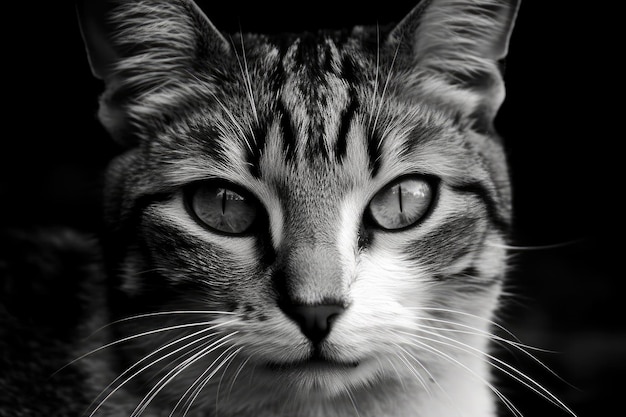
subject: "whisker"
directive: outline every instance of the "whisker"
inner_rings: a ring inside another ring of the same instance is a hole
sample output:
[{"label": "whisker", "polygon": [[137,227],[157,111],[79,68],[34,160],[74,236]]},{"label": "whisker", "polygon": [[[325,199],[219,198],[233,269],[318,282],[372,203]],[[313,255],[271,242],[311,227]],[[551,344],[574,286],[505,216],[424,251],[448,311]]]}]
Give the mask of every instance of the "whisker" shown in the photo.
[{"label": "whisker", "polygon": [[[224,336],[218,340],[210,340],[195,348],[191,351],[177,359],[182,359],[185,355],[187,357],[175,366],[159,379],[138,404],[130,417],[141,415],[147,408],[154,399],[166,386],[191,365],[203,357],[224,345],[226,341],[232,334]],[[175,364],[172,361],[170,365]],[[165,371],[165,367],[162,371]]]},{"label": "whisker", "polygon": [[[225,371],[234,357],[244,348],[241,347],[228,355],[227,357],[222,360],[220,364],[215,367],[208,376],[204,376],[215,364],[224,355],[230,350],[234,348],[234,346],[230,346],[208,366],[206,370],[203,372],[183,395],[182,400],[194,386],[194,385],[199,384],[193,391],[190,397],[186,402],[186,407],[182,417],[186,417],[193,404],[201,392],[215,374],[226,364]],[[216,411],[217,409],[217,397],[216,399]],[[219,394],[219,387],[217,391]],[[172,415],[168,416],[172,417]]]},{"label": "whisker", "polygon": [[227,398],[229,399],[231,394],[232,394],[232,390],[238,377],[243,370],[243,369],[251,359],[253,355],[248,355],[246,359],[240,364],[230,384]]},{"label": "whisker", "polygon": [[239,332],[235,331],[226,335],[215,341],[211,342],[208,346],[184,361],[171,370],[156,383],[144,397],[135,409],[131,414],[130,417],[136,417],[140,416],[154,399],[170,382],[191,365],[217,349],[228,343],[228,339]]},{"label": "whisker", "polygon": [[368,123],[368,127],[370,129],[375,107],[375,102],[378,92],[379,76],[380,68],[380,28],[377,22],[376,28],[377,40],[376,63],[376,73],[374,83],[374,92],[372,96],[372,102],[371,104],[372,112],[370,112]]},{"label": "whisker", "polygon": [[[389,70],[378,105],[376,116],[374,120],[374,124],[372,128],[373,133],[376,129],[377,123],[382,110],[383,105],[388,86],[390,81],[392,77],[394,66],[397,58],[401,43],[399,42],[395,50]],[[377,149],[380,149],[382,145],[383,137],[381,136],[377,145]]]},{"label": "whisker", "polygon": [[[448,313],[464,316],[481,321],[498,329],[504,332],[510,336],[517,341],[520,342],[518,338],[510,331],[500,324],[490,319],[466,312],[462,311],[444,308],[432,307],[408,307],[408,309],[415,311],[430,311]],[[432,319],[425,316],[417,316],[417,318],[422,319]]]},{"label": "whisker", "polygon": [[256,104],[254,98],[254,94],[251,81],[250,72],[248,66],[245,48],[242,30],[240,29],[240,37],[242,52],[242,57],[245,71],[243,74],[247,84],[248,91],[248,95],[255,120],[258,126],[259,122]]},{"label": "whisker", "polygon": [[[394,343],[397,347],[403,350],[407,355],[421,366],[427,374],[430,380],[438,387],[440,391],[449,401],[452,406],[459,411],[457,405],[454,400],[447,391],[443,388],[432,374],[426,367],[417,357],[407,350],[402,347],[398,344]],[[425,389],[428,396],[432,398],[433,394],[426,385],[425,381],[420,378],[420,381]]]},{"label": "whisker", "polygon": [[472,331],[467,331],[442,327],[428,326],[422,324],[418,324],[417,330],[424,328],[449,332],[453,332],[478,336],[482,336],[494,341],[504,348],[513,347],[518,352],[522,353],[545,370],[560,380],[566,383],[568,383],[547,365],[528,350],[545,353],[557,353],[553,351],[522,343],[519,340],[515,335],[502,326],[490,320],[486,320],[489,324],[495,325],[516,340],[510,340],[487,331],[482,330],[462,323],[429,317],[423,316],[416,317],[421,321],[433,321],[465,328]]},{"label": "whisker", "polygon": [[216,397],[215,401],[216,415],[219,408],[219,398],[223,380],[231,364],[234,362],[236,355],[238,355],[244,347],[242,346],[237,350],[233,356],[229,357],[229,361],[224,368],[224,369],[218,383],[216,391]]},{"label": "whisker", "polygon": [[[457,405],[454,400],[446,390],[442,387],[434,376],[418,358],[406,349],[398,344],[394,343],[398,348],[402,350],[413,360],[419,364],[421,368],[425,371],[431,381],[438,387],[440,391],[449,401],[452,406],[459,411]],[[428,396],[432,398],[433,394],[428,387],[424,379],[419,378],[420,382],[425,389]]]},{"label": "whisker", "polygon": [[[250,73],[248,68],[242,31],[240,27],[240,37],[242,52],[242,59],[236,51],[234,40],[230,37],[231,44],[241,73],[244,84],[247,97],[257,125],[259,125],[258,113],[255,101],[251,82]],[[248,124],[249,130],[256,145],[258,143],[251,125]]]},{"label": "whisker", "polygon": [[[245,48],[243,48],[243,34],[242,37],[242,48],[244,52],[244,56],[245,72],[231,36],[230,40],[242,74],[246,94],[250,102],[253,114],[257,125],[259,124],[258,114],[253,92],[250,75],[248,68],[247,60],[245,54]],[[249,149],[252,149],[247,137],[244,133],[244,129],[231,112],[216,95],[215,91],[209,89],[208,93],[219,105],[239,132]],[[186,73],[201,84],[207,83],[187,69]],[[250,123],[247,124],[255,144],[257,143],[256,137],[253,129]]]},{"label": "whisker", "polygon": [[[439,323],[447,324],[461,327],[468,330],[456,329],[418,324],[419,328],[426,328],[434,330],[439,330],[454,333],[458,333],[485,337],[496,342],[517,348],[527,354],[533,356],[530,353],[525,351],[525,349],[548,353],[556,353],[553,351],[522,343],[518,341],[510,340],[487,331],[470,326],[465,324],[452,321],[426,317],[419,317],[419,320],[428,321],[433,321]],[[534,356],[533,359],[538,360]]]},{"label": "whisker", "polygon": [[225,311],[201,310],[173,310],[171,311],[163,311],[140,314],[119,319],[102,326],[94,331],[88,338],[107,328],[117,324],[129,321],[134,320],[151,317],[166,315],[173,315],[196,314],[204,314],[211,315],[209,314],[224,315],[235,315],[238,313]]},{"label": "whisker", "polygon": [[[204,322],[198,322],[182,324],[178,325],[155,329],[137,334],[131,335],[106,344],[90,351],[76,358],[56,371],[55,374],[83,359],[98,352],[113,346],[135,339],[163,332],[191,327],[203,326],[213,324],[213,321],[206,321]],[[222,326],[226,323],[221,323],[214,326]]]},{"label": "whisker", "polygon": [[348,387],[346,391],[346,394],[356,414],[356,417],[360,417],[360,413],[359,412],[355,401],[351,391]]},{"label": "whisker", "polygon": [[[201,341],[219,335],[216,333],[211,333],[200,338],[192,342],[174,350],[151,362],[140,369],[127,378],[106,395],[100,402],[98,406],[91,412],[90,417],[94,415],[102,405],[127,383],[134,378],[149,368],[171,356]],[[139,366],[139,364],[163,350],[164,350],[189,338],[194,337],[204,332],[213,330],[217,327],[222,325],[220,324],[207,329],[203,329],[190,335],[177,339],[154,351],[136,362],[117,377],[109,384],[102,391],[92,402],[88,408],[91,408],[100,397],[111,388],[114,384],[120,380],[133,369]]]},{"label": "whisker", "polygon": [[[418,339],[423,339],[413,334],[402,332],[412,337],[412,344],[416,344],[420,346],[424,349],[434,354],[443,358],[452,363],[457,365],[469,373],[468,374],[477,379],[491,390],[515,416],[523,417],[523,415],[508,398],[497,389],[494,385],[471,369],[466,365],[446,353],[441,351]],[[429,338],[422,338],[427,339]]]},{"label": "whisker", "polygon": [[242,139],[246,144],[250,152],[253,153],[252,145],[249,142],[243,128],[232,113],[222,102],[214,93],[211,93],[212,96],[226,114],[230,120],[232,124],[236,127],[240,134]]},{"label": "whisker", "polygon": [[486,242],[485,244],[492,247],[506,249],[508,250],[521,251],[546,250],[555,249],[576,245],[585,241],[581,238],[559,243],[543,245],[529,245],[525,246],[521,245],[512,245],[492,243]]},{"label": "whisker", "polygon": [[566,411],[574,417],[575,413],[553,394],[548,390],[528,375],[500,359],[488,353],[453,338],[447,337],[438,333],[420,329],[424,333],[438,337],[453,343],[445,342],[441,340],[426,337],[405,332],[402,332],[414,338],[418,338],[445,345],[446,346],[461,350],[484,361],[525,386],[548,401]]},{"label": "whisker", "polygon": [[403,354],[400,354],[400,352],[396,352],[396,356],[404,363],[409,370],[416,378],[425,390],[430,397],[433,397],[429,387],[424,378],[415,368],[408,360],[405,355],[407,355],[412,359],[428,374],[429,378],[434,381],[433,377],[428,370],[415,356],[411,354],[404,348],[396,343],[392,344],[401,350]]},{"label": "whisker", "polygon": [[[400,123],[396,123],[397,118],[394,115],[394,118],[389,122],[391,123],[387,123],[383,130],[380,134],[379,139],[379,143],[378,148],[380,148],[380,144],[385,141],[385,140],[388,136]],[[379,158],[382,156],[380,155],[377,157]]]},{"label": "whisker", "polygon": [[[169,417],[172,417],[180,406],[186,410],[183,412],[183,416],[187,413],[188,407],[192,401],[191,397],[195,391],[195,387],[200,384],[207,372],[211,371],[213,364],[217,362],[223,355],[233,348],[233,346],[230,346],[225,350],[203,371],[201,375],[197,377],[182,395],[174,406],[172,410],[169,415]],[[189,396],[190,398],[184,399]]]},{"label": "whisker", "polygon": [[[393,361],[389,357],[385,356],[385,358],[387,362],[395,372],[398,378],[397,379],[400,383],[404,391],[406,392],[407,388],[404,382],[404,379],[399,371],[396,367]],[[377,359],[378,363],[381,368],[383,367],[380,361],[380,360]],[[397,357],[397,352],[396,355]]]}]

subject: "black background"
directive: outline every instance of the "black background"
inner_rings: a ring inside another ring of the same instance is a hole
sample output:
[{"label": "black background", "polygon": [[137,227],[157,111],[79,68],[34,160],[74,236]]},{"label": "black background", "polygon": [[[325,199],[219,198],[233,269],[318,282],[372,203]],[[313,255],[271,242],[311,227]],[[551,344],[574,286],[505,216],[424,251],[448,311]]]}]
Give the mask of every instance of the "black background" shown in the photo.
[{"label": "black background", "polygon": [[[622,121],[618,56],[624,51],[617,47],[617,30],[611,19],[619,10],[588,6],[590,2],[528,1],[522,4],[506,65],[507,99],[497,119],[497,129],[506,138],[514,186],[516,232],[513,243],[523,246],[548,246],[541,249],[513,251],[513,266],[508,291],[514,294],[501,314],[503,323],[525,343],[554,351],[536,354],[564,379],[560,380],[537,366],[529,366],[528,372],[570,405],[581,416],[613,415],[621,406],[626,368],[626,342],[624,276],[620,268],[624,240],[619,159]],[[110,157],[119,151],[96,121],[97,97],[104,86],[91,76],[71,1],[3,5],[3,137],[0,149],[0,223],[2,227],[63,224],[89,231],[100,227],[100,175]],[[199,3],[217,27],[227,32],[248,31],[273,32],[342,27],[398,21],[412,8],[413,2],[358,3],[315,1],[309,4],[265,2],[235,2],[217,7],[205,0]],[[566,415],[528,390],[506,384],[503,389],[527,416]],[[518,357],[506,358],[523,366],[530,365]]]}]

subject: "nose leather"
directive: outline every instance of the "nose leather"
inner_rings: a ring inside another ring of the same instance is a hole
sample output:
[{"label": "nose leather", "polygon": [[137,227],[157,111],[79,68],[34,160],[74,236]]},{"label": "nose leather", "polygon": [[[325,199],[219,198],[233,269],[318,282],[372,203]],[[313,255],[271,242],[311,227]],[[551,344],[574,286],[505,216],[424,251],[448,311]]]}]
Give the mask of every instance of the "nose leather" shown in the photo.
[{"label": "nose leather", "polygon": [[339,315],[341,315],[345,309],[342,305],[334,304],[294,305],[293,303],[281,306],[286,315],[298,324],[303,334],[315,344],[318,344],[326,338],[332,329],[333,323]]}]

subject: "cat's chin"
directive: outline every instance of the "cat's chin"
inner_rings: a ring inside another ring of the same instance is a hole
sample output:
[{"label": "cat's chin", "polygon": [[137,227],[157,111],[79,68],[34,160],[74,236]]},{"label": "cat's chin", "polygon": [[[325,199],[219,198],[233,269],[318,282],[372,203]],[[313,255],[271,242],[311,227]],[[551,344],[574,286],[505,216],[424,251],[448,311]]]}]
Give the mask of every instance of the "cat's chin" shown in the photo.
[{"label": "cat's chin", "polygon": [[309,398],[313,395],[323,397],[333,397],[338,396],[358,386],[370,385],[376,377],[375,361],[366,359],[356,361],[352,360],[348,361],[311,355],[310,357],[295,361],[269,361],[263,364],[262,371],[257,366],[256,370],[274,382],[279,381],[285,382],[284,386],[296,396],[300,394]]}]

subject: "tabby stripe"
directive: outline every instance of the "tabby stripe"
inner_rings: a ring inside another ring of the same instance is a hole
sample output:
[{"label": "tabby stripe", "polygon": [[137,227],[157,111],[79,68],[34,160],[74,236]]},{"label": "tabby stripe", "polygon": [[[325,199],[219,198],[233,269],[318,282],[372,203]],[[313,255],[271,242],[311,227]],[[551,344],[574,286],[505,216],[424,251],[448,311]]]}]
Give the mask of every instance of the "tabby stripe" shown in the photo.
[{"label": "tabby stripe", "polygon": [[509,231],[511,227],[510,222],[499,213],[497,207],[497,203],[487,188],[481,183],[477,181],[459,185],[454,185],[450,188],[458,192],[472,194],[478,197],[482,201],[486,208],[487,213],[487,217],[493,226],[495,226],[500,232],[505,233]]},{"label": "tabby stripe", "polygon": [[260,161],[266,142],[267,123],[260,121],[258,122],[260,123],[252,128],[251,137],[248,137],[248,143],[253,143],[252,149],[248,149],[248,155],[247,160],[250,173],[256,178],[260,178],[261,174],[260,169]]},{"label": "tabby stripe", "polygon": [[438,275],[434,276],[436,280],[444,282],[454,282],[462,285],[462,289],[465,294],[482,292],[483,291],[491,288],[495,285],[502,281],[502,277],[498,275],[489,276],[491,275],[482,276],[476,267],[472,265],[459,272],[448,276]]},{"label": "tabby stripe", "polygon": [[341,66],[341,73],[338,75],[348,83],[348,84],[353,85],[359,83],[360,81],[357,76],[357,71],[356,66],[350,54],[346,54],[342,57]]},{"label": "tabby stripe", "polygon": [[[309,142],[306,148],[306,155],[309,162],[312,162],[316,159],[320,158],[325,161],[329,161],[329,150],[326,145],[323,133],[325,126],[325,120],[317,114],[316,117],[312,117],[309,124],[308,133]],[[319,102],[321,106],[326,107],[327,105],[324,99],[321,96]]]},{"label": "tabby stripe", "polygon": [[382,161],[382,157],[381,150],[379,146],[380,140],[380,133],[378,128],[368,135],[369,138],[366,142],[369,164],[369,168],[371,172],[371,176],[374,177],[376,176],[380,169]]},{"label": "tabby stripe", "polygon": [[468,286],[468,291],[472,288],[478,289],[481,288],[490,287],[502,281],[502,275],[498,274],[485,274],[481,275],[481,272],[474,266],[470,266],[465,269],[456,275],[457,278],[462,280],[467,284],[475,284],[472,286]]},{"label": "tabby stripe", "polygon": [[283,149],[287,160],[292,160],[295,158],[296,140],[296,136],[293,128],[293,124],[290,117],[289,113],[286,108],[282,100],[278,100],[277,105],[277,110],[280,123],[281,129],[283,136]]},{"label": "tabby stripe", "polygon": [[478,218],[472,217],[458,216],[450,219],[425,235],[408,243],[405,249],[412,259],[419,259],[419,262],[426,265],[438,267],[444,265],[449,265],[471,253],[476,248],[476,225],[478,222]]},{"label": "tabby stripe", "polygon": [[[143,195],[137,198],[130,207],[118,207],[117,212],[109,211],[104,215],[116,222],[115,226],[110,228],[103,236],[104,244],[104,255],[107,260],[106,265],[110,276],[115,278],[114,288],[118,288],[121,284],[119,271],[115,270],[126,256],[129,245],[136,243],[136,239],[138,235],[137,230],[141,222],[142,215],[149,206],[159,201],[165,201],[171,198],[173,194],[166,192]],[[120,190],[121,194],[129,190]]]},{"label": "tabby stripe", "polygon": [[348,105],[344,110],[342,114],[335,147],[335,155],[338,162],[341,162],[346,155],[347,149],[347,138],[351,125],[352,120],[358,108],[358,103],[354,96],[355,96],[354,91],[350,91],[350,101]]},{"label": "tabby stripe", "polygon": [[[223,147],[220,144],[219,138],[220,134],[217,128],[212,125],[205,125],[199,126],[191,126],[187,136],[194,141],[192,142],[199,147],[202,154],[219,164],[229,164],[229,159],[224,153]],[[250,140],[249,143],[255,143]]]},{"label": "tabby stripe", "polygon": [[448,277],[442,278],[449,283],[455,283],[458,287],[459,291],[461,291],[465,294],[473,294],[491,290],[493,286],[502,282],[502,276],[497,274],[495,275],[487,275],[481,276],[476,268],[471,266],[466,269],[458,273]]}]

